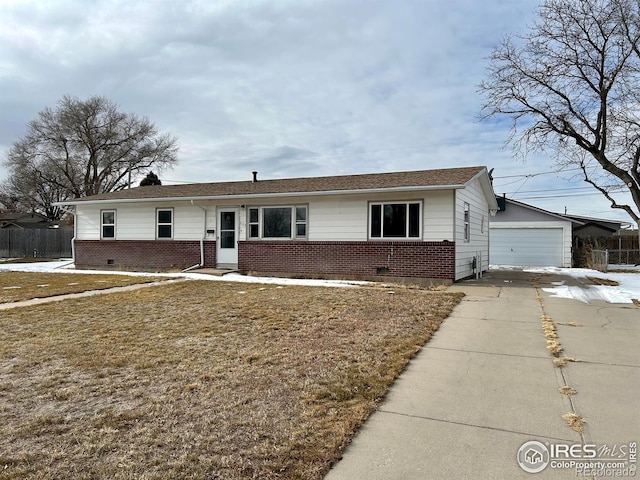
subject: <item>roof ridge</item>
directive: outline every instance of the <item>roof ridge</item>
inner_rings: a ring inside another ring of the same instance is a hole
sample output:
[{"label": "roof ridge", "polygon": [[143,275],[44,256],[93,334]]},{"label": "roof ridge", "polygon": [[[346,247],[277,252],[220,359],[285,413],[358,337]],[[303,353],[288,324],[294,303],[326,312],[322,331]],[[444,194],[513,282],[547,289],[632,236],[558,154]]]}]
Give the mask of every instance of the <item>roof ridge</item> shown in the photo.
[{"label": "roof ridge", "polygon": [[113,201],[142,200],[177,198],[196,198],[238,196],[312,194],[333,193],[407,188],[408,189],[431,188],[452,188],[461,187],[477,175],[486,170],[484,166],[447,168],[356,174],[285,178],[277,179],[233,181],[152,186],[139,187],[77,199],[64,203],[68,205],[83,202],[109,200]]}]

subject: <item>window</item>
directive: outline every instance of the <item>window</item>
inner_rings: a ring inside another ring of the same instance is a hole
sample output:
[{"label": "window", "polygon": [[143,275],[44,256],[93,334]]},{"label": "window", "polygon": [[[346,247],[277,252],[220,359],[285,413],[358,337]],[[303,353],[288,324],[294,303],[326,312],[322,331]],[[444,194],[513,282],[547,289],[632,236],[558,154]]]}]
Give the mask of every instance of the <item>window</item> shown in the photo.
[{"label": "window", "polygon": [[370,213],[370,238],[419,238],[421,229],[420,214],[420,202],[407,202],[405,203],[375,203],[371,204]]},{"label": "window", "polygon": [[470,239],[470,208],[469,204],[465,202],[464,205],[464,241],[469,243]]},{"label": "window", "polygon": [[300,238],[301,237],[306,237],[307,217],[307,208],[303,206],[299,206],[295,208],[296,212],[296,218],[295,222],[296,226],[296,237]]},{"label": "window", "polygon": [[173,235],[173,209],[157,209],[157,239],[171,239]]},{"label": "window", "polygon": [[248,209],[248,237],[252,239],[281,239],[306,238],[307,234],[307,206],[275,206],[273,207],[253,207]]},{"label": "window", "polygon": [[249,238],[259,238],[259,208],[250,208],[248,213],[249,217],[248,221],[249,229]]},{"label": "window", "polygon": [[263,217],[263,225],[262,238],[291,238],[292,209],[289,207],[270,207],[262,209]]},{"label": "window", "polygon": [[111,239],[115,238],[116,210],[101,210],[101,238],[106,239]]}]

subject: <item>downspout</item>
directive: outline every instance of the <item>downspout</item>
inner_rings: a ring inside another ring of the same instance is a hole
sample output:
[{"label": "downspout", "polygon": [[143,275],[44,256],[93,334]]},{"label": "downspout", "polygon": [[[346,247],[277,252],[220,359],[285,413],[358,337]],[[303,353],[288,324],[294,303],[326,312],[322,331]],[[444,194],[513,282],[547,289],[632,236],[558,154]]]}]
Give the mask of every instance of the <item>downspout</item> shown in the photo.
[{"label": "downspout", "polygon": [[59,206],[60,209],[64,211],[73,215],[74,234],[71,240],[71,247],[72,257],[74,265],[76,261],[75,256],[75,242],[77,235],[77,220],[75,210],[75,206],[71,208],[67,208],[64,206]]},{"label": "downspout", "polygon": [[207,210],[200,205],[198,205],[193,199],[190,201],[191,205],[195,206],[199,208],[203,211],[204,215],[203,230],[203,235],[200,240],[200,263],[187,268],[182,272],[185,272],[197,268],[204,267],[205,263],[205,259],[204,242],[206,234],[207,216]]}]

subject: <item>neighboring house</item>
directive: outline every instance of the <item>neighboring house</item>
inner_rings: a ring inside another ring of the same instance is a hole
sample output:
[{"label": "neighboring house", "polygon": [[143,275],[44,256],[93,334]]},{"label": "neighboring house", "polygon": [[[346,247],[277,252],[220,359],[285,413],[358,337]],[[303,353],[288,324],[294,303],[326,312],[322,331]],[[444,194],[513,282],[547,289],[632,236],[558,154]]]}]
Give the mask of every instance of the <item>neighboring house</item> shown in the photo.
[{"label": "neighboring house", "polygon": [[185,269],[198,266],[237,269],[242,272],[281,275],[358,278],[390,277],[456,281],[488,268],[489,216],[498,209],[488,172],[484,166],[407,172],[270,180],[257,180],[255,171],[252,181],[141,187],[64,202],[75,207],[75,262],[78,267],[113,267],[156,270]]},{"label": "neighboring house", "polygon": [[535,266],[547,266],[572,267],[572,227],[577,226],[583,226],[583,222],[562,216],[527,204],[503,197],[497,197],[500,209],[490,223],[490,260],[492,265]]},{"label": "neighboring house", "polygon": [[[630,222],[617,221],[613,220],[601,219],[589,217],[564,214],[561,216],[583,223],[573,228],[573,239],[587,239],[604,237],[619,236],[623,225],[630,225]],[[573,245],[576,245],[575,240]]]},{"label": "neighboring house", "polygon": [[43,215],[36,213],[21,213],[2,211],[0,215],[0,257],[8,258],[37,257],[67,257],[71,255],[71,242],[73,231],[69,223],[64,221],[50,221]]},{"label": "neighboring house", "polygon": [[0,228],[17,229],[44,228],[50,228],[51,223],[49,221],[45,216],[35,212],[29,213],[24,213],[8,212],[0,212]]},{"label": "neighboring house", "polygon": [[634,264],[638,262],[638,240],[637,231],[628,230],[633,224],[629,221],[621,221],[565,214],[564,216],[584,223],[573,228],[573,236],[574,266],[591,266],[592,250],[609,250],[608,262],[612,264]]}]

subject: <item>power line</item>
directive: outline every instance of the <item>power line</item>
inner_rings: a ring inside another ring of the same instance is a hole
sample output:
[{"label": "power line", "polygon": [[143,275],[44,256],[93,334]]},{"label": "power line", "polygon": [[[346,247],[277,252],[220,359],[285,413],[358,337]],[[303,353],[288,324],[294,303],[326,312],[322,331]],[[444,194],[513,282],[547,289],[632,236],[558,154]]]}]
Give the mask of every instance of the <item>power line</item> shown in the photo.
[{"label": "power line", "polygon": [[[600,196],[603,194],[599,192],[593,192],[591,193],[578,193],[562,195],[548,195],[532,196],[518,197],[518,200],[544,199],[562,198],[575,197],[587,196],[591,196],[595,195]],[[608,192],[611,194],[619,194],[625,192]]]},{"label": "power line", "polygon": [[[574,190],[586,191],[590,191],[595,193],[593,187],[565,187],[567,188],[549,189],[533,190],[523,191],[519,192],[520,194],[529,193],[535,193],[558,192],[564,192]],[[624,189],[624,187],[619,185],[607,185],[602,188],[608,188],[610,193],[620,193],[615,191],[619,191]],[[515,195],[516,192],[505,192],[506,195]]]},{"label": "power line", "polygon": [[580,171],[582,170],[579,166],[574,168],[569,168],[558,170],[542,172],[539,172],[528,174],[509,175],[505,176],[493,176],[494,179],[519,178],[532,178],[538,176],[552,174],[556,174],[571,171]]}]

